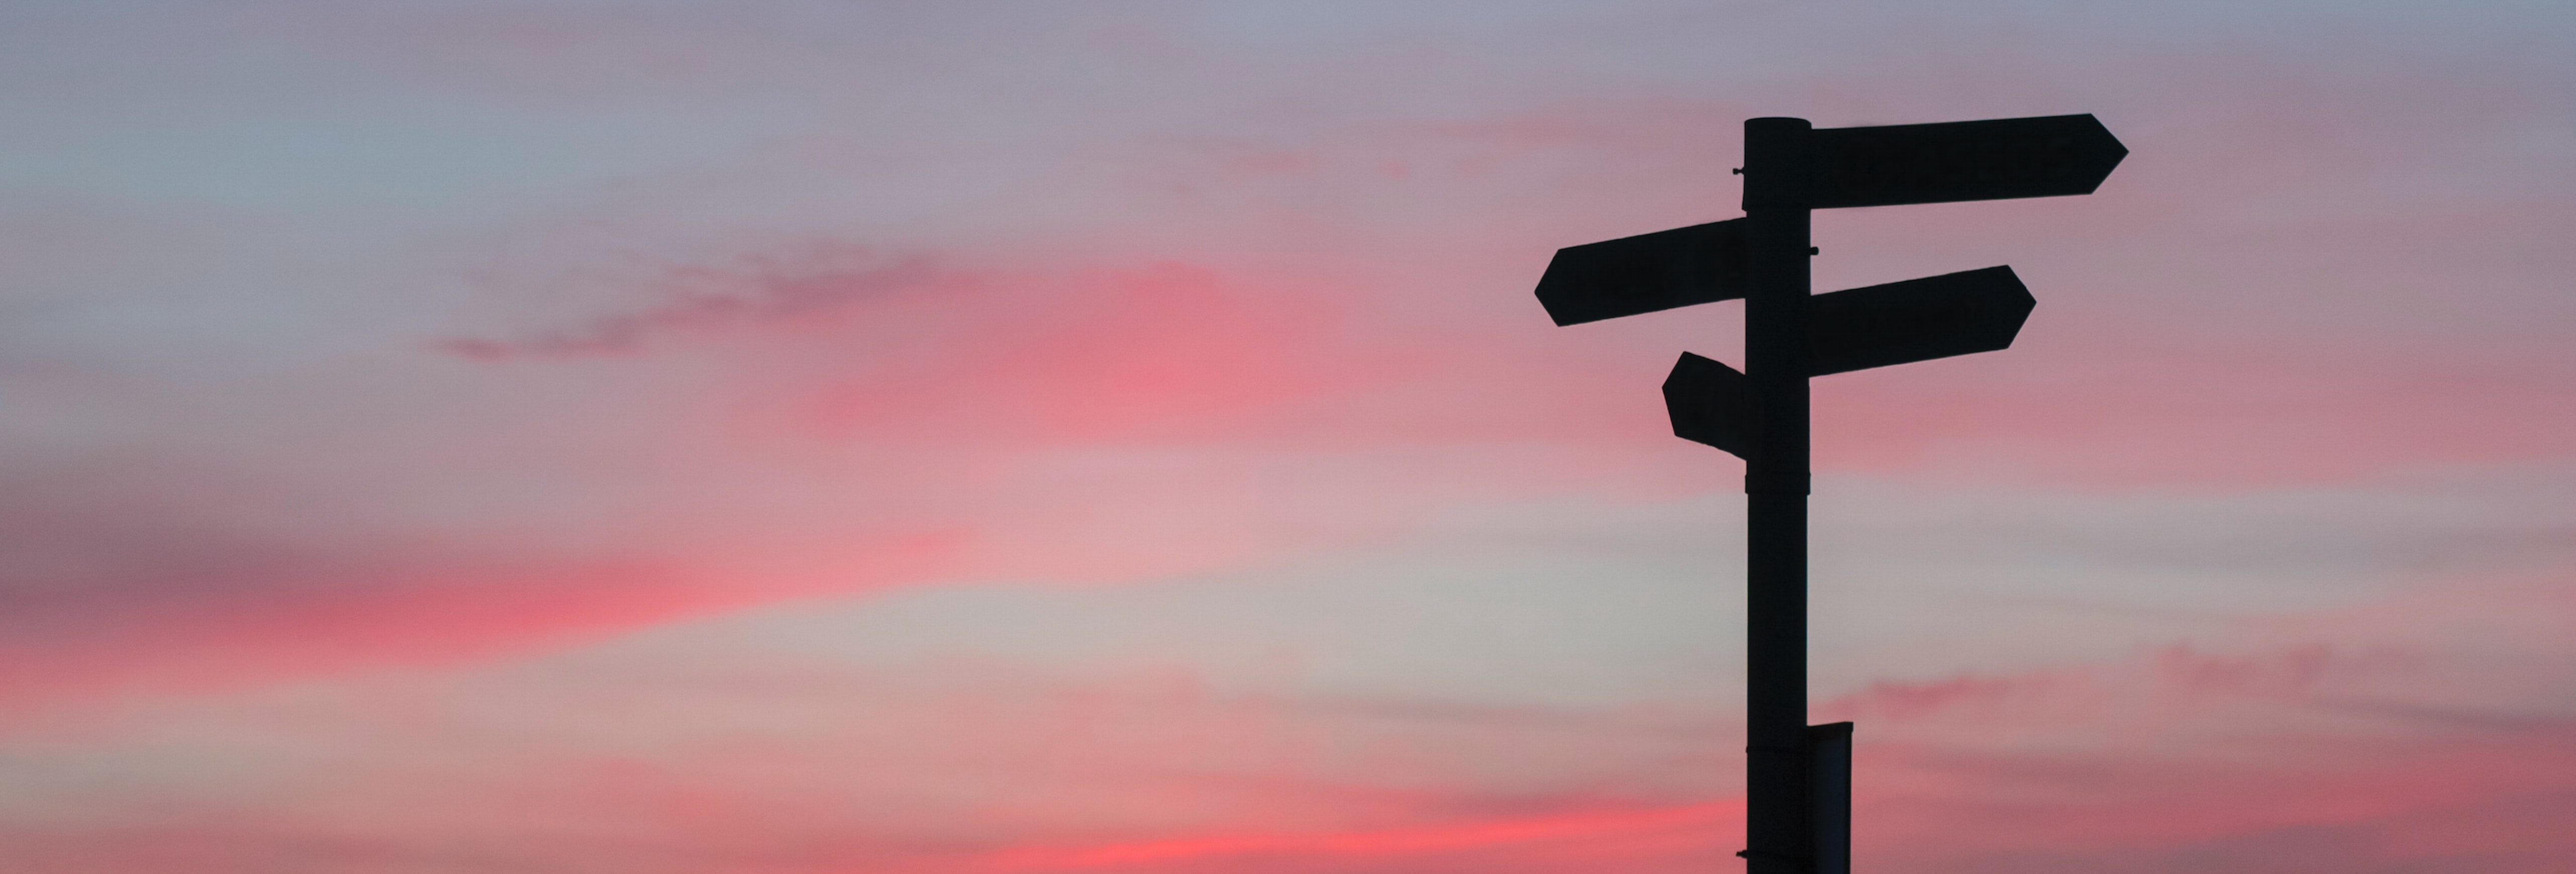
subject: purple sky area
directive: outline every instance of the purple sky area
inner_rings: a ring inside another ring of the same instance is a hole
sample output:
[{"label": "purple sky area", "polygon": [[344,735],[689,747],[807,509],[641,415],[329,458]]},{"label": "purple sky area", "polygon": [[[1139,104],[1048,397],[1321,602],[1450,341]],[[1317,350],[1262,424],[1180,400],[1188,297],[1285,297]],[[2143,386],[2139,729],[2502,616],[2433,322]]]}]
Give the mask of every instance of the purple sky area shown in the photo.
[{"label": "purple sky area", "polygon": [[2576,862],[2576,11],[2566,3],[1565,3],[17,2],[0,14],[0,872],[190,874],[556,872],[1364,874],[1734,871],[1741,825],[1741,463],[1668,434],[1656,386],[1680,350],[1740,362],[1738,303],[1555,329],[1529,293],[1554,248],[1735,216],[1741,120],[1791,114],[1833,126],[2093,112],[2133,151],[2095,196],[1819,213],[1819,291],[2009,263],[2040,301],[2013,350],[1817,381],[1813,686],[1817,720],[1858,721],[1856,869],[1878,874],[2543,874]]}]

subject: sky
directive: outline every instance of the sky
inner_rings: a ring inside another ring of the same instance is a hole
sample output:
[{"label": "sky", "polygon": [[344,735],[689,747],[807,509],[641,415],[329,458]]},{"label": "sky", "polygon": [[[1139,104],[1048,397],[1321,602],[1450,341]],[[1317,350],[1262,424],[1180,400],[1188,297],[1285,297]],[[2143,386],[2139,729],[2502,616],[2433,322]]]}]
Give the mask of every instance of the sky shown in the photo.
[{"label": "sky", "polygon": [[1741,864],[1742,465],[1668,433],[1656,385],[1682,350],[1742,363],[1738,302],[1557,329],[1530,293],[1555,248],[1737,216],[1741,120],[1791,114],[1827,127],[2093,112],[2132,152],[2093,196],[1818,212],[1818,292],[2009,263],[2040,301],[2012,350],[1818,379],[1814,388],[1812,720],[1856,722],[1854,868],[1889,874],[2539,874],[2576,864],[2576,436],[2576,6],[2511,2],[1035,2],[15,0],[0,15],[0,872],[221,874],[1702,872]]}]

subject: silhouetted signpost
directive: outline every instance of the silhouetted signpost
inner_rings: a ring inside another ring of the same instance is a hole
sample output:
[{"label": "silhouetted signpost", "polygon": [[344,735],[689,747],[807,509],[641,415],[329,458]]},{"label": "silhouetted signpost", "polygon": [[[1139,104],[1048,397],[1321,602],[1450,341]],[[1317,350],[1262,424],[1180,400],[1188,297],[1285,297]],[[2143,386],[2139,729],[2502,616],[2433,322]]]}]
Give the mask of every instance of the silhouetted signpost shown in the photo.
[{"label": "silhouetted signpost", "polygon": [[1557,325],[1568,325],[1736,298],[1746,299],[1746,370],[1685,352],[1662,387],[1675,434],[1745,458],[1748,505],[1748,709],[1746,857],[1750,874],[1844,874],[1848,871],[1850,723],[1806,726],[1806,506],[1809,489],[1809,377],[2007,348],[2035,303],[2011,268],[1995,267],[1810,296],[1810,214],[1813,209],[2088,194],[2128,152],[2091,114],[1931,124],[1818,129],[1802,118],[1757,118],[1745,122],[1744,217],[1559,250],[1536,292]]}]

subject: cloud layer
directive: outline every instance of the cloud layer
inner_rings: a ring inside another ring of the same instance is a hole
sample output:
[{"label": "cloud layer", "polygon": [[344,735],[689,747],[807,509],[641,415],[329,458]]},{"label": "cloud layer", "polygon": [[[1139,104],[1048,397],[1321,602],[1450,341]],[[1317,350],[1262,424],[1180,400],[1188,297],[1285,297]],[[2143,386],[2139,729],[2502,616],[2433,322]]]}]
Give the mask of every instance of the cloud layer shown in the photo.
[{"label": "cloud layer", "polygon": [[1552,248],[1731,216],[1738,121],[1787,112],[1835,125],[2095,111],[2134,153],[2095,197],[1820,214],[1824,289],[2011,263],[2042,301],[2010,352],[1830,378],[1817,384],[1816,715],[1860,722],[1858,853],[1871,871],[2546,871],[2576,855],[2552,825],[2576,815],[2567,591],[2576,581],[2569,231],[2576,231],[2575,19],[2553,10],[1950,3],[1921,6],[1130,4],[1106,6],[538,3],[25,5],[0,14],[0,295],[0,810],[0,869],[35,871],[1698,871],[1731,863],[1740,824],[1736,462],[1666,436],[1654,386],[1681,350],[1737,359],[1730,305],[1555,330],[1528,293]]}]

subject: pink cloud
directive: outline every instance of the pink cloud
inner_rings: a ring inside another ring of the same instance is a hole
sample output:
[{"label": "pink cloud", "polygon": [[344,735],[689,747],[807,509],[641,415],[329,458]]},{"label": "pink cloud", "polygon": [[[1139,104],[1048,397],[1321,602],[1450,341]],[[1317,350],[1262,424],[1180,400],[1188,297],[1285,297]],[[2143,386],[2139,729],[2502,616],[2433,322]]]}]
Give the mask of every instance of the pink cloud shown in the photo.
[{"label": "pink cloud", "polygon": [[[560,660],[455,678],[371,681],[330,696],[279,699],[235,714],[326,754],[263,773],[268,795],[201,808],[68,805],[66,826],[7,844],[19,859],[155,860],[176,872],[253,871],[261,858],[340,852],[389,865],[461,854],[534,866],[613,861],[626,870],[894,871],[927,874],[1108,871],[1317,873],[1388,868],[1435,871],[1701,870],[1728,862],[1741,814],[1729,720],[1493,708],[1472,719],[1428,719],[1285,693],[1220,692],[1182,667],[1079,681],[996,663],[911,664],[871,670],[829,661],[732,660],[632,645]],[[2556,587],[2480,583],[2413,592],[2355,609],[2251,623],[2239,643],[2160,647],[2122,660],[1873,688],[1819,705],[1819,717],[1860,721],[1857,846],[1864,865],[1901,874],[2082,869],[2134,874],[2295,870],[2548,872],[2574,848],[2553,824],[2576,809],[2576,760],[2565,743],[2576,716],[2527,710],[2530,691],[2495,681],[2478,648],[2386,617],[2440,603],[2455,623],[2509,621],[2518,682],[2548,682],[2568,660],[2566,594]],[[199,703],[136,714],[146,738],[235,737]],[[513,714],[490,726],[448,717],[423,721],[422,694],[450,713]]]},{"label": "pink cloud", "polygon": [[288,681],[414,666],[448,666],[589,641],[644,626],[772,600],[917,582],[953,568],[967,535],[954,529],[875,533],[848,544],[827,572],[751,576],[725,572],[712,555],[640,550],[621,557],[593,557],[493,546],[477,548],[416,532],[355,532],[312,521],[265,530],[254,519],[274,511],[279,496],[267,490],[211,483],[165,465],[143,465],[146,493],[125,493],[107,477],[88,479],[83,490],[27,477],[0,504],[0,545],[13,559],[0,570],[0,591],[12,609],[0,626],[0,698],[22,713],[58,705],[135,696],[215,693]]},{"label": "pink cloud", "polygon": [[1187,439],[1213,425],[1236,434],[1285,406],[1377,377],[1333,341],[1341,319],[1330,299],[1230,280],[1203,266],[1164,264],[1131,270],[1081,276],[942,302],[953,313],[974,312],[975,318],[949,322],[947,340],[936,354],[886,363],[880,371],[834,380],[806,412],[812,426],[828,434],[875,436],[924,426],[959,436],[997,434],[1036,445],[1162,435]]},{"label": "pink cloud", "polygon": [[2516,635],[2518,682],[2497,682],[2496,665],[2462,640],[2373,618],[2417,601],[2494,619],[2540,612],[2565,629],[2564,591],[2487,583],[2432,587],[2390,602],[2264,625],[2262,643],[2225,653],[2174,645],[2121,662],[1914,684],[1885,684],[1821,705],[1824,716],[1859,722],[1857,853],[1879,869],[1914,872],[2081,869],[2119,872],[2266,871],[2288,866],[2360,871],[2443,869],[2509,872],[2550,871],[2576,849],[2576,839],[2534,824],[2576,814],[2576,760],[2564,740],[2576,734],[2576,715],[2534,704],[2528,684],[2576,657],[2562,643]]},{"label": "pink cloud", "polygon": [[998,871],[1118,870],[1127,871],[1343,871],[1354,865],[1405,864],[1417,870],[1553,871],[1590,870],[1593,865],[1645,865],[1637,870],[1658,870],[1676,851],[1701,856],[1727,840],[1723,836],[1743,812],[1740,800],[1642,809],[1589,811],[1400,829],[1335,833],[1201,836],[1159,841],[1070,848],[1025,848],[998,853],[986,864]]}]

